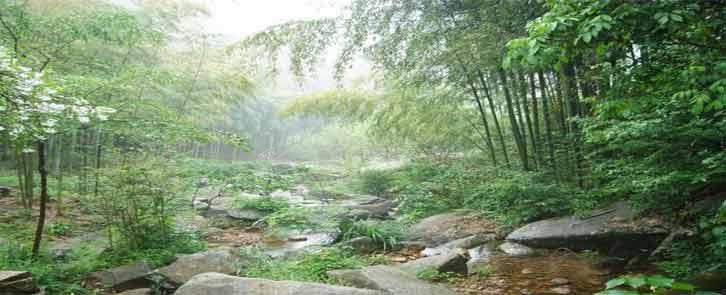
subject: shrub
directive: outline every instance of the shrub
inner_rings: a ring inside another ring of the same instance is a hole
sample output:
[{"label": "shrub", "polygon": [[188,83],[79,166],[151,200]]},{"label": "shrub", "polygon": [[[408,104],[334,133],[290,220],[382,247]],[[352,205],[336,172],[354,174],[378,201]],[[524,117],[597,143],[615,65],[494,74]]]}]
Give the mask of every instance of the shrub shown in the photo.
[{"label": "shrub", "polygon": [[241,253],[244,257],[248,257],[251,262],[243,271],[243,275],[247,277],[263,278],[274,280],[288,280],[327,283],[334,283],[334,280],[327,276],[326,272],[338,269],[358,269],[376,262],[378,260],[373,260],[357,255],[350,251],[337,248],[326,248],[317,252],[306,254],[297,259],[291,260],[272,260],[265,256],[259,248],[242,248]]},{"label": "shrub", "polygon": [[606,290],[595,294],[596,295],[636,295],[673,293],[682,294],[709,295],[716,295],[719,293],[697,291],[695,286],[686,283],[678,282],[673,279],[658,275],[654,276],[634,276],[626,275],[611,280],[606,283]]},{"label": "shrub", "polygon": [[420,270],[416,273],[416,277],[423,280],[434,282],[450,282],[455,280],[460,277],[460,275],[452,272],[441,272],[434,268],[427,268]]},{"label": "shrub", "polygon": [[366,220],[353,220],[347,219],[340,222],[338,226],[340,233],[337,241],[344,241],[359,237],[368,237],[379,247],[385,250],[392,248],[399,244],[402,237],[402,231],[400,225],[390,222],[385,222]]},{"label": "shrub", "polygon": [[289,207],[289,203],[285,199],[268,197],[263,197],[259,198],[240,198],[236,200],[235,204],[237,208],[244,209],[252,209],[268,213],[273,213],[285,209]]},{"label": "shrub", "polygon": [[390,187],[391,185],[391,180],[390,176],[387,172],[383,171],[373,170],[368,170],[360,173],[360,180],[359,189],[362,193],[377,196],[383,196]]}]

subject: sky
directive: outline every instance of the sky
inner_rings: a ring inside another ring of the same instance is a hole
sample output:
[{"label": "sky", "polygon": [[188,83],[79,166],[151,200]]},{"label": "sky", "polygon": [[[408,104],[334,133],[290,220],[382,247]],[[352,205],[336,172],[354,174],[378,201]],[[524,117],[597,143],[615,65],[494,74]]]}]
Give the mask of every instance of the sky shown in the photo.
[{"label": "sky", "polygon": [[254,33],[261,31],[270,26],[294,20],[305,20],[337,16],[345,5],[350,1],[346,0],[197,0],[203,3],[209,8],[211,15],[203,23],[208,32],[220,34],[233,40],[237,40]]}]

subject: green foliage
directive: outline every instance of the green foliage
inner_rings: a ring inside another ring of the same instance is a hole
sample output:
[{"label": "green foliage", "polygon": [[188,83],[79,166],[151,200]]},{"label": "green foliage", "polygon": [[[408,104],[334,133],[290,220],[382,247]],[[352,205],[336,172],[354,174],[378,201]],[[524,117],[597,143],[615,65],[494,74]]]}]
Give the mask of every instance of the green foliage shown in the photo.
[{"label": "green foliage", "polygon": [[159,159],[147,158],[144,162],[139,161],[129,165],[106,169],[101,176],[101,193],[98,197],[90,199],[96,209],[104,218],[111,234],[119,237],[110,237],[110,240],[118,242],[120,248],[127,248],[131,250],[137,250],[157,247],[159,243],[168,243],[173,237],[172,218],[180,200],[177,196],[180,185],[177,178],[169,164]]},{"label": "green foliage", "polygon": [[416,277],[423,280],[434,282],[451,282],[461,277],[459,274],[451,272],[441,272],[434,268],[428,268],[420,270],[416,273]]},{"label": "green foliage", "polygon": [[393,222],[366,220],[357,220],[345,219],[339,223],[338,228],[340,235],[337,241],[345,241],[359,237],[369,237],[376,245],[384,250],[390,249],[398,245],[402,239],[403,232],[400,224]]},{"label": "green foliage", "polygon": [[482,265],[484,266],[480,266],[473,270],[472,274],[477,277],[481,279],[489,277],[490,275],[494,273],[494,271],[491,267],[487,265]]},{"label": "green foliage", "polygon": [[70,229],[70,225],[64,222],[60,221],[58,222],[53,222],[49,224],[47,224],[45,229],[47,233],[48,234],[52,236],[58,237],[62,237],[67,235],[68,234],[69,234]]},{"label": "green foliage", "polygon": [[230,179],[230,183],[233,188],[247,192],[253,192],[268,195],[277,190],[288,190],[292,187],[293,176],[280,174],[264,171],[246,171]]},{"label": "green foliage", "polygon": [[688,239],[678,240],[674,242],[668,252],[669,255],[667,259],[658,263],[659,267],[675,277],[687,278],[706,271],[717,271],[726,269],[726,202],[719,209],[712,213],[703,216],[699,216],[699,221],[697,225],[697,230],[701,235]]},{"label": "green foliage", "polygon": [[165,237],[161,237],[153,235],[148,236],[147,240],[150,244],[141,249],[136,249],[125,247],[117,247],[106,253],[100,259],[111,265],[122,265],[138,261],[145,261],[154,267],[160,267],[173,262],[178,254],[190,254],[199,252],[205,250],[207,246],[205,242],[200,237],[199,233],[187,232],[174,232]]},{"label": "green foliage", "polygon": [[326,272],[339,269],[357,269],[381,261],[376,258],[368,258],[359,256],[350,251],[336,248],[326,248],[313,253],[305,254],[297,259],[289,260],[272,260],[259,251],[254,248],[243,248],[240,255],[250,258],[251,263],[243,271],[243,276],[269,279],[274,280],[287,280],[326,283],[335,283],[335,281],[327,276]]},{"label": "green foliage", "polygon": [[252,209],[268,213],[274,213],[280,211],[289,207],[289,203],[284,199],[280,198],[275,198],[267,196],[257,198],[238,198],[235,203],[236,207],[242,209]]},{"label": "green foliage", "polygon": [[384,196],[391,185],[391,178],[388,172],[384,171],[372,170],[367,170],[360,173],[360,190],[362,193],[377,196]]},{"label": "green foliage", "polygon": [[718,293],[697,291],[695,286],[686,283],[678,282],[671,278],[656,275],[654,276],[622,276],[611,280],[606,283],[606,290],[595,294],[598,295],[629,295],[652,294],[663,294],[664,292],[671,291],[688,294],[705,295],[714,295]]}]

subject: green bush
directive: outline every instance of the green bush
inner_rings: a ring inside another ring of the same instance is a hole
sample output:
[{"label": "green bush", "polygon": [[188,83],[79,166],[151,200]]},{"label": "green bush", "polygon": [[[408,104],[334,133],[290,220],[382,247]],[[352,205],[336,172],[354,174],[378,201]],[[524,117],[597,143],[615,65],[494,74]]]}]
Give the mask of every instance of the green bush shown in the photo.
[{"label": "green bush", "polygon": [[390,176],[387,172],[383,171],[373,170],[367,170],[360,173],[360,178],[359,191],[362,193],[377,196],[384,196],[386,192],[391,186],[391,180]]},{"label": "green bush", "polygon": [[451,282],[461,277],[459,274],[451,272],[441,272],[434,268],[428,268],[420,270],[416,273],[416,277],[423,280],[434,282]]},{"label": "green bush", "polygon": [[367,220],[353,220],[347,219],[340,222],[338,226],[340,233],[338,241],[344,241],[359,237],[368,237],[379,247],[385,250],[392,248],[398,245],[402,238],[402,230],[399,224],[391,222],[387,222]]},{"label": "green bush", "polygon": [[241,255],[248,258],[250,263],[243,271],[243,276],[276,280],[287,280],[313,282],[328,283],[335,283],[335,281],[327,276],[326,272],[339,269],[356,269],[380,262],[379,258],[368,258],[359,256],[352,252],[347,250],[336,248],[326,248],[317,252],[306,254],[297,259],[291,260],[272,260],[261,252],[258,248],[242,248]]},{"label": "green bush", "polygon": [[658,294],[684,294],[707,295],[717,295],[719,293],[696,291],[696,286],[686,283],[678,282],[673,279],[658,275],[652,276],[633,276],[628,275],[621,276],[611,280],[606,283],[606,290],[595,294],[596,295],[635,295]]},{"label": "green bush", "polygon": [[255,198],[240,198],[236,200],[235,204],[237,208],[244,209],[252,209],[268,213],[274,213],[287,208],[290,206],[286,199],[267,197]]}]

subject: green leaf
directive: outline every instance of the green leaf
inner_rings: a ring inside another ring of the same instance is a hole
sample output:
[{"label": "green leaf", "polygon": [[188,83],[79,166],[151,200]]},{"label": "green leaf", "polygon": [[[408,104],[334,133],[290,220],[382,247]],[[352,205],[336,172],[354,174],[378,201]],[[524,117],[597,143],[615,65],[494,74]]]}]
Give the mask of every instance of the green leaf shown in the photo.
[{"label": "green leaf", "polygon": [[691,284],[680,282],[674,282],[671,288],[674,290],[690,291],[694,291],[695,290],[695,286]]},{"label": "green leaf", "polygon": [[674,279],[665,277],[660,275],[655,275],[657,276],[652,276],[646,277],[646,280],[647,284],[653,287],[658,288],[671,288],[675,280]]},{"label": "green leaf", "polygon": [[628,277],[626,281],[627,281],[626,284],[631,287],[636,288],[636,289],[641,287],[646,284],[646,281],[644,277],[640,276],[635,276],[633,277]]},{"label": "green leaf", "polygon": [[613,290],[607,290],[600,292],[594,294],[597,295],[640,295],[640,293],[633,291]]},{"label": "green leaf", "polygon": [[627,278],[625,277],[618,277],[607,282],[606,285],[606,289],[612,289],[616,287],[624,285],[627,281]]}]

